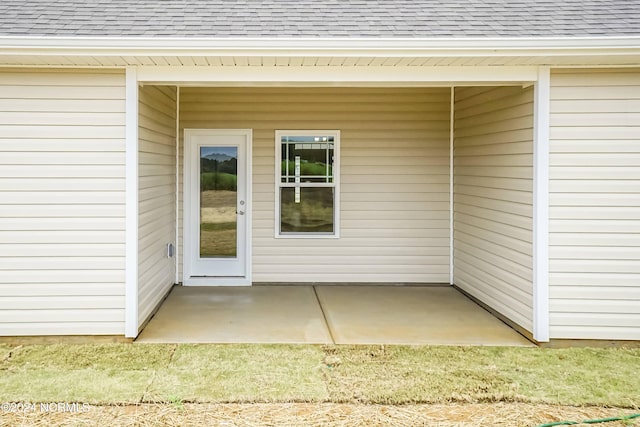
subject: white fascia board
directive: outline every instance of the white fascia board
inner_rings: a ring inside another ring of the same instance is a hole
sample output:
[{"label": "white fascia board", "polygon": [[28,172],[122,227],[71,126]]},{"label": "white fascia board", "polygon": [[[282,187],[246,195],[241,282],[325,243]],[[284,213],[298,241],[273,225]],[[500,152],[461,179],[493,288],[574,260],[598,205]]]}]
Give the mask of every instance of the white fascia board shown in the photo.
[{"label": "white fascia board", "polygon": [[205,56],[226,56],[235,55],[258,56],[377,56],[394,57],[413,56],[417,57],[432,56],[533,56],[612,55],[634,55],[640,53],[640,36],[624,37],[516,38],[239,38],[95,37],[0,37],[0,54],[20,55],[25,54],[81,56],[89,55],[128,56],[178,56],[182,55]]},{"label": "white fascia board", "polygon": [[302,85],[325,84],[383,85],[387,84],[412,86],[442,84],[468,84],[509,83],[520,84],[537,80],[537,67],[419,67],[415,66],[395,67],[374,66],[366,67],[314,67],[296,66],[280,67],[276,66],[262,67],[243,66],[231,67],[205,67],[201,66],[191,67],[177,67],[139,66],[138,71],[138,80],[145,83],[166,84],[179,81],[181,85],[205,84],[206,83],[223,85],[237,83],[259,85],[298,84]]}]

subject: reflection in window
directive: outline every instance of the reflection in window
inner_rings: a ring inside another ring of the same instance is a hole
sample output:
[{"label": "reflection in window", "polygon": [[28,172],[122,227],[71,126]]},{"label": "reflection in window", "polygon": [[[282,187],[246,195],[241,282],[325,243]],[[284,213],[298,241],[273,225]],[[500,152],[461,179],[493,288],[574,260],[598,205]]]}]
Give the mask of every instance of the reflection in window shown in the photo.
[{"label": "reflection in window", "polygon": [[312,133],[276,131],[276,142],[279,146],[278,172],[279,178],[278,182],[277,207],[279,214],[277,236],[294,235],[324,235],[333,236],[337,235],[336,224],[337,211],[336,206],[337,194],[337,155],[339,131],[321,131]]}]

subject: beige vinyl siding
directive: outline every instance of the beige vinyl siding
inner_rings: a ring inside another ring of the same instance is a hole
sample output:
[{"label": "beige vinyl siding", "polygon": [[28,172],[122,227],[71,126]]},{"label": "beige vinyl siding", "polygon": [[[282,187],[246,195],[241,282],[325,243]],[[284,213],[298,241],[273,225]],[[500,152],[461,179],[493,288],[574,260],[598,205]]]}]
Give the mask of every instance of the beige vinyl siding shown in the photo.
[{"label": "beige vinyl siding", "polygon": [[480,300],[528,331],[532,331],[532,211],[533,170],[532,166],[533,140],[533,90],[516,87],[480,87],[476,88],[455,88],[454,188],[454,284]]},{"label": "beige vinyl siding", "polygon": [[[258,282],[448,282],[449,260],[449,88],[415,89],[327,88],[182,88],[180,102],[181,136],[185,128],[240,128],[253,130],[253,281]],[[339,239],[276,239],[274,230],[275,186],[275,133],[276,129],[341,130],[341,219]]]},{"label": "beige vinyl siding", "polygon": [[551,338],[563,339],[640,339],[640,69],[554,70],[551,79],[550,206],[550,307]]},{"label": "beige vinyl siding", "polygon": [[176,135],[176,91],[175,87],[151,86],[144,86],[139,89],[139,215],[138,226],[139,230],[138,309],[138,319],[140,326],[147,320],[175,282],[175,260],[167,256],[167,244],[175,242],[175,179],[176,157],[175,153]]},{"label": "beige vinyl siding", "polygon": [[36,70],[0,69],[0,335],[124,334],[125,231],[125,79],[123,73],[114,71]]}]

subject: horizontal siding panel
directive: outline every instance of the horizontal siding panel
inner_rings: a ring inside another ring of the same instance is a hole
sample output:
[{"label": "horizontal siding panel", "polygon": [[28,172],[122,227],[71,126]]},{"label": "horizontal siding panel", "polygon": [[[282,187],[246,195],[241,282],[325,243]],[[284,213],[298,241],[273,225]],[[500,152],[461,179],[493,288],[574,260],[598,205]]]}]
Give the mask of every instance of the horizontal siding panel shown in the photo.
[{"label": "horizontal siding panel", "polygon": [[103,126],[120,126],[125,119],[124,112],[76,112],[72,114],[61,112],[11,112],[4,111],[0,116],[0,125],[8,125],[12,126],[27,125],[36,123],[40,126],[74,126],[80,123],[99,123]]},{"label": "horizontal siding panel", "polygon": [[55,103],[56,99],[87,99],[124,100],[125,96],[124,83],[122,86],[110,87],[86,86],[66,86],[62,87],[58,86],[31,86],[25,85],[5,86],[1,85],[2,98],[17,99],[34,99],[51,100]]},{"label": "horizontal siding panel", "polygon": [[286,240],[285,246],[280,247],[276,243],[271,246],[266,244],[273,238],[273,234],[267,238],[255,238],[256,242],[261,239],[260,244],[255,244],[254,253],[261,251],[264,253],[272,253],[276,254],[280,251],[299,253],[302,250],[314,251],[317,250],[322,253],[339,255],[344,252],[348,254],[359,253],[369,253],[368,250],[379,250],[386,248],[392,253],[398,248],[403,251],[412,251],[418,248],[441,250],[441,248],[449,248],[449,239],[448,234],[446,236],[429,238],[422,238],[418,240],[408,237],[378,237],[374,243],[368,237],[356,238],[341,238],[341,246],[337,249],[333,240],[325,239],[317,239],[311,247],[306,239],[294,239]]},{"label": "horizontal siding panel", "polygon": [[640,261],[640,247],[610,247],[604,248],[600,246],[588,246],[584,245],[580,246],[550,246],[550,258],[567,260],[572,259],[581,260],[636,260]]},{"label": "horizontal siding panel", "polygon": [[50,126],[44,125],[39,126],[37,125],[26,126],[14,125],[0,125],[0,134],[5,138],[13,138],[17,139],[24,138],[32,139],[37,138],[45,138],[51,135],[52,130],[54,130],[57,138],[68,138],[72,139],[79,138],[101,138],[112,139],[125,137],[125,131],[123,126],[119,126],[97,125],[93,126],[85,125],[83,121],[83,125],[65,125]]},{"label": "horizontal siding panel", "polygon": [[551,259],[549,263],[549,269],[554,272],[599,273],[625,273],[640,274],[640,264],[635,260],[624,259],[620,260],[603,259],[603,256],[596,260],[592,259],[561,259],[559,258]]},{"label": "horizontal siding panel", "polygon": [[612,234],[623,233],[629,233],[640,234],[640,221],[636,220],[614,220],[610,219],[592,220],[577,220],[551,219],[549,223],[550,232],[554,233],[559,232],[563,233],[572,232],[595,233],[608,233]]},{"label": "horizontal siding panel", "polygon": [[573,100],[555,99],[551,106],[553,114],[572,113],[625,113],[631,111],[640,111],[640,99],[635,99],[630,98],[626,99],[591,99],[587,104],[582,100]]},{"label": "horizontal siding panel", "polygon": [[554,126],[565,126],[569,127],[576,126],[584,126],[588,127],[601,126],[635,126],[640,120],[640,113],[624,112],[617,112],[613,113],[607,112],[594,112],[590,113],[585,112],[581,113],[555,113],[549,125]]},{"label": "horizontal siding panel", "polygon": [[554,193],[549,195],[550,203],[556,206],[573,206],[586,207],[605,206],[628,207],[636,207],[640,206],[640,198],[637,194],[617,193],[602,194],[595,191],[589,194],[581,193]]},{"label": "horizontal siding panel", "polygon": [[118,321],[110,322],[100,321],[98,322],[94,321],[80,322],[75,320],[67,322],[49,321],[33,322],[14,322],[0,323],[0,336],[22,336],[63,335],[124,335],[124,321]]},{"label": "horizontal siding panel", "polygon": [[[485,279],[490,283],[497,285],[502,282],[507,288],[513,287],[518,289],[524,295],[531,295],[531,289],[529,285],[532,279],[532,272],[530,267],[520,265],[511,261],[501,259],[497,255],[489,253],[480,253],[477,247],[472,245],[460,245],[460,249],[456,248],[454,255],[460,272],[465,271],[472,276],[476,274],[478,279]],[[494,273],[498,269],[502,269],[506,272],[498,278]],[[513,269],[509,269],[508,266],[513,266]]]},{"label": "horizontal siding panel", "polygon": [[50,310],[105,309],[118,308],[124,306],[124,296],[107,296],[103,295],[97,296],[87,296],[65,295],[63,296],[41,296],[37,297],[31,296],[23,296],[3,297],[0,301],[0,310],[11,310],[17,306],[21,307],[24,310],[41,310],[45,307]]},{"label": "horizontal siding panel", "polygon": [[65,271],[70,270],[122,270],[124,267],[124,257],[119,257],[97,256],[93,257],[89,256],[75,257],[52,256],[48,257],[40,257],[36,259],[32,257],[2,257],[0,260],[0,270],[14,272],[28,270],[34,271],[39,270],[46,270],[50,271],[55,270]]},{"label": "horizontal siding panel", "polygon": [[[449,188],[449,113],[450,90],[445,88],[181,88],[180,128],[249,128],[253,130],[253,281],[282,282],[448,282]],[[276,129],[339,129],[341,133],[341,219],[340,239],[275,239],[274,133]],[[438,245],[434,253],[430,245]]]},{"label": "horizontal siding panel", "polygon": [[528,230],[529,234],[526,240],[530,240],[532,238],[531,229],[532,225],[531,220],[531,215],[526,216],[513,214],[502,211],[491,209],[487,209],[472,205],[467,205],[459,202],[457,205],[456,215],[471,215],[478,218],[526,230]]},{"label": "horizontal siding panel", "polygon": [[569,219],[592,220],[600,219],[631,220],[640,218],[639,212],[640,208],[632,206],[633,207],[623,206],[589,206],[589,209],[584,209],[578,206],[559,206],[549,209],[549,211],[553,218],[557,218],[559,220]]},{"label": "horizontal siding panel", "polygon": [[63,244],[70,243],[121,243],[125,241],[125,237],[124,230],[120,231],[80,230],[82,231],[56,230],[42,230],[6,231],[0,230],[0,242],[8,244],[18,243],[19,244],[40,244],[59,243]]},{"label": "horizontal siding panel", "polygon": [[[125,113],[125,105],[122,101],[124,97],[116,99],[55,99],[55,102],[44,102],[39,98],[32,99],[16,98],[6,98],[2,97],[0,100],[0,112],[52,113],[101,113],[105,111],[112,113]],[[1,76],[0,80],[4,80]]]},{"label": "horizontal siding panel", "polygon": [[124,173],[125,155],[125,73],[93,70],[8,70],[0,73],[0,229],[0,335],[124,334],[124,279],[125,257],[124,239],[125,189]]},{"label": "horizontal siding panel", "polygon": [[[470,278],[467,280],[462,273],[459,278],[456,279],[458,282],[457,286],[466,292],[470,294],[473,292],[473,296],[484,302],[499,313],[508,312],[512,321],[526,329],[532,329],[532,323],[528,318],[529,314],[524,314],[511,304],[513,301],[507,301],[504,295],[499,294],[497,297],[490,294],[484,291],[491,291],[491,289],[484,289],[476,286],[477,279]],[[521,309],[526,312],[526,307]]]},{"label": "horizontal siding panel", "polygon": [[550,179],[552,180],[573,179],[593,179],[595,172],[600,180],[615,180],[640,179],[640,168],[631,166],[622,166],[618,167],[606,166],[591,167],[585,166],[575,166],[567,167],[558,166],[550,168]]},{"label": "horizontal siding panel", "polygon": [[[495,244],[501,246],[504,250],[508,250],[529,256],[532,254],[531,243],[523,241],[519,239],[493,231],[483,229],[457,221],[456,220],[454,235],[458,234],[461,239],[463,236],[470,236],[481,240],[485,242],[485,244]],[[518,255],[514,253],[513,255]]]},{"label": "horizontal siding panel", "polygon": [[554,81],[552,84],[551,101],[560,100],[611,100],[640,99],[640,85],[636,81],[635,85],[618,86],[598,85],[598,81],[586,86],[566,87],[556,85],[554,75]]},{"label": "horizontal siding panel", "polygon": [[[629,319],[627,316],[619,316],[612,317],[608,314],[602,318],[588,315],[580,317],[572,316],[578,323],[581,319],[584,323],[590,323],[591,325],[587,327],[583,326],[560,326],[552,325],[550,329],[552,336],[559,339],[564,338],[570,339],[573,337],[579,337],[583,339],[616,340],[640,340],[640,334],[636,326],[640,321],[637,317]],[[600,320],[615,324],[615,326],[600,326],[596,325]],[[631,324],[628,328],[624,326],[624,323]]]},{"label": "horizontal siding panel", "polygon": [[487,177],[504,178],[527,179],[531,179],[531,167],[515,166],[467,166],[463,168],[458,167],[455,164],[454,169],[454,176],[474,176]]},{"label": "horizontal siding panel", "polygon": [[4,192],[3,196],[0,200],[0,205],[12,205],[16,204],[29,205],[38,205],[61,204],[73,205],[86,204],[103,204],[107,205],[124,203],[124,193],[120,191],[101,191],[97,192],[83,191],[57,192],[50,191],[46,192],[40,191],[33,191],[29,192]]},{"label": "horizontal siding panel", "polygon": [[34,205],[11,204],[13,205],[3,205],[0,211],[0,222],[2,222],[2,218],[40,218],[44,217],[49,218],[93,218],[97,217],[104,218],[125,218],[125,208],[124,204],[103,205],[76,205],[70,213],[69,205],[47,205],[46,210],[42,209],[34,209]]},{"label": "horizontal siding panel", "polygon": [[457,204],[464,205],[470,207],[477,207],[489,210],[494,210],[503,212],[512,215],[520,216],[531,219],[533,210],[532,205],[528,204],[516,203],[509,201],[504,201],[473,196],[474,195],[466,195],[455,192],[458,187],[454,186],[454,199]]},{"label": "horizontal siding panel", "polygon": [[[336,273],[326,272],[320,275],[316,274],[311,276],[307,273],[294,273],[288,274],[286,284],[307,284],[311,281],[319,283],[341,283],[345,282],[364,283],[378,283],[386,285],[391,284],[427,283],[444,284],[449,282],[449,271],[435,274],[418,274],[404,273],[401,275],[395,272],[385,273],[370,273],[366,272],[344,273]],[[282,282],[282,272],[268,273],[261,272],[253,275],[254,283],[278,283]]]},{"label": "horizontal siding panel", "polygon": [[36,295],[40,297],[62,297],[69,296],[73,297],[82,296],[124,296],[125,294],[123,283],[48,283],[28,284],[20,283],[4,284],[0,285],[0,291],[4,297],[27,297],[31,295]]},{"label": "horizontal siding panel", "polygon": [[122,270],[109,270],[83,269],[83,265],[76,265],[76,269],[60,270],[27,270],[5,271],[0,277],[0,284],[29,283],[86,283],[88,277],[92,277],[92,283],[109,283],[118,282],[122,283],[124,288],[124,259],[123,261]]},{"label": "horizontal siding panel", "polygon": [[454,237],[458,237],[461,241],[456,250],[474,255],[478,258],[491,263],[496,267],[517,275],[529,281],[532,279],[532,266],[528,255],[510,251],[507,259],[503,254],[508,253],[503,246],[493,244],[469,235],[460,235],[458,232]]},{"label": "horizontal siding panel", "polygon": [[124,165],[49,165],[45,168],[35,165],[17,165],[11,166],[3,165],[0,169],[0,179],[5,178],[87,178],[95,177],[108,178],[122,178],[124,175]]},{"label": "horizontal siding panel", "polygon": [[608,300],[624,300],[637,305],[640,300],[640,288],[636,287],[614,286],[606,286],[606,290],[599,286],[555,286],[550,289],[550,299],[567,300],[575,298],[576,295],[580,295],[580,300],[592,300],[601,301],[603,291],[606,292]]},{"label": "horizontal siding panel", "polygon": [[175,182],[176,160],[175,154],[176,132],[175,124],[177,112],[175,88],[152,86],[145,86],[139,89],[139,143],[138,220],[138,324],[142,325],[154,311],[163,299],[175,281],[175,260],[167,257],[167,243],[176,244],[175,215]]},{"label": "horizontal siding panel", "polygon": [[[458,211],[455,215],[456,220],[467,225],[475,227],[489,231],[493,231],[528,243],[532,243],[532,230],[503,222],[498,221],[491,218],[482,218],[478,216],[463,213]],[[530,224],[526,224],[526,226],[530,226]]]},{"label": "horizontal siding panel", "polygon": [[[388,263],[376,265],[367,263],[363,264],[331,265],[331,274],[336,275],[340,274],[363,273],[370,274],[375,273],[380,274],[397,275],[396,281],[400,280],[403,274],[448,274],[448,265],[425,265],[401,264]],[[294,265],[287,263],[287,269],[290,274],[307,274],[306,282],[315,281],[318,276],[323,277],[326,269],[326,264],[318,264],[317,262],[312,265]],[[282,265],[265,264],[259,264],[260,274],[270,274],[281,273]]]},{"label": "horizontal siding panel", "polygon": [[601,299],[597,300],[579,299],[566,299],[556,298],[551,301],[550,306],[551,312],[572,313],[614,314],[621,313],[636,315],[636,318],[640,319],[640,300],[605,300]]},{"label": "horizontal siding panel", "polygon": [[8,178],[0,180],[0,191],[53,191],[124,191],[126,181],[122,178],[87,178],[83,179],[75,178],[68,178],[46,179],[48,180],[29,178]]},{"label": "horizontal siding panel", "polygon": [[559,232],[555,232],[550,235],[550,245],[555,246],[586,246],[609,247],[613,246],[618,247],[636,247],[640,238],[640,233],[635,234],[605,233],[591,233],[577,232],[571,233]]},{"label": "horizontal siding panel", "polygon": [[32,245],[34,244],[6,244],[0,241],[0,257],[24,257],[28,258],[49,257],[82,257],[91,254],[92,256],[117,257],[125,257],[125,248],[124,243],[114,244],[108,244],[104,243],[98,244],[59,244],[57,243]]},{"label": "horizontal siding panel", "polygon": [[597,126],[577,126],[573,127],[550,127],[550,138],[554,140],[564,140],[562,139],[572,140],[581,139],[579,140],[590,139],[595,140],[602,139],[637,140],[640,136],[640,128],[627,126],[621,127]]},{"label": "horizontal siding panel", "polygon": [[456,167],[463,169],[464,166],[501,166],[506,165],[510,167],[519,166],[531,167],[533,163],[533,159],[532,154],[522,154],[517,153],[513,154],[509,154],[499,155],[495,154],[475,155],[458,155],[456,159]]},{"label": "horizontal siding panel", "polygon": [[627,180],[623,181],[609,180],[555,180],[550,183],[550,191],[554,193],[626,193],[637,194],[637,191],[640,187],[640,179],[638,180]]},{"label": "horizontal siding panel", "polygon": [[[639,338],[637,327],[640,316],[636,314],[604,313],[552,313],[558,320],[558,324],[557,328],[561,330],[568,327],[572,327],[577,330],[581,329],[584,334],[594,333],[589,338],[600,339],[632,339],[636,340]],[[616,337],[612,335],[619,329],[626,333]],[[599,335],[604,331],[603,328],[611,328],[607,331],[609,335]],[[583,326],[585,322],[591,322],[589,329]],[[598,330],[601,332],[595,335]]]},{"label": "horizontal siding panel", "polygon": [[119,153],[123,160],[121,163],[124,164],[124,152],[125,146],[123,141],[118,139],[101,139],[97,140],[87,139],[74,139],[72,140],[47,138],[31,139],[22,138],[17,141],[13,139],[4,140],[0,138],[0,151],[7,153],[14,152],[22,153],[25,152],[31,154],[43,152],[72,153],[80,152],[93,155],[98,157],[101,153],[114,152]]},{"label": "horizontal siding panel", "polygon": [[[629,166],[633,167],[637,166],[640,161],[640,152],[634,153],[625,153],[623,156],[618,153],[599,153],[595,154],[589,153],[585,154],[579,153],[555,153],[550,159],[550,166],[562,166],[566,167],[575,166],[579,166],[583,167],[588,166],[600,167],[613,166]],[[638,126],[638,134],[636,139],[640,139],[640,126]]]},{"label": "horizontal siding panel", "polygon": [[[330,247],[315,247],[309,248],[307,243],[307,246],[290,247],[272,247],[268,248],[258,247],[253,251],[254,256],[275,257],[306,257],[314,256],[333,257],[334,260],[341,256],[355,260],[353,257],[367,257],[376,256],[381,250],[385,251],[385,258],[398,260],[404,257],[415,260],[420,259],[424,262],[427,257],[431,256],[448,257],[449,249],[448,246],[425,246],[411,247],[403,246],[387,247],[382,244],[378,246],[359,248],[355,252],[353,247],[338,248]],[[296,259],[291,262],[298,262]],[[445,263],[448,264],[448,258]]]},{"label": "horizontal siding panel", "polygon": [[49,309],[18,309],[10,310],[8,309],[0,310],[0,323],[5,323],[14,322],[18,323],[25,322],[38,323],[61,322],[95,322],[96,317],[100,319],[104,322],[118,322],[123,319],[124,313],[124,309],[88,309],[80,308],[72,309],[68,308],[63,310]]},{"label": "horizontal siding panel", "polygon": [[550,271],[550,281],[556,286],[594,286],[607,288],[611,286],[623,286],[636,287],[640,279],[640,275],[633,273],[611,272],[576,272]]},{"label": "horizontal siding panel", "polygon": [[98,165],[120,165],[124,164],[124,159],[121,153],[117,152],[86,153],[76,152],[45,152],[41,153],[23,152],[6,152],[0,159],[0,164],[5,165],[37,165],[41,166],[52,165],[85,165],[89,164]]},{"label": "horizontal siding panel", "polygon": [[592,153],[604,153],[608,154],[625,153],[636,153],[640,152],[640,147],[636,141],[632,140],[617,140],[563,140],[555,141],[553,147],[553,153],[573,153],[577,154]]},{"label": "horizontal siding panel", "polygon": [[461,288],[527,330],[532,331],[533,307],[532,265],[533,161],[533,90],[514,87],[485,87],[481,88],[457,88],[455,92],[454,188],[454,283]]}]

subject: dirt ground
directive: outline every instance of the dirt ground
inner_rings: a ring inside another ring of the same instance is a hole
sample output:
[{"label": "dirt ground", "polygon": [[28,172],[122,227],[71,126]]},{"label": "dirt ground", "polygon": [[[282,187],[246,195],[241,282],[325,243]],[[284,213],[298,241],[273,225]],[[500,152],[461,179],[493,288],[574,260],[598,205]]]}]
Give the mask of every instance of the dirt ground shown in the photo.
[{"label": "dirt ground", "polygon": [[[303,403],[205,404],[176,402],[171,404],[147,404],[120,406],[90,406],[79,412],[45,412],[38,409],[22,413],[0,413],[0,425],[15,426],[145,426],[284,426],[409,426],[442,427],[502,426],[506,427],[531,426],[560,421],[577,421],[628,415],[639,411],[624,409],[593,407],[579,407],[527,404],[521,403],[453,404],[376,405],[323,403]],[[624,422],[609,422],[601,425],[607,427],[640,426],[640,418]]]}]

